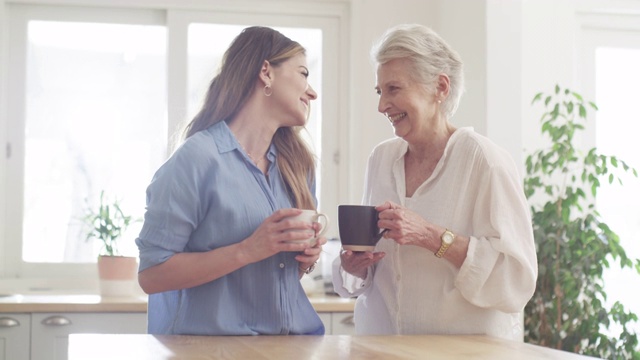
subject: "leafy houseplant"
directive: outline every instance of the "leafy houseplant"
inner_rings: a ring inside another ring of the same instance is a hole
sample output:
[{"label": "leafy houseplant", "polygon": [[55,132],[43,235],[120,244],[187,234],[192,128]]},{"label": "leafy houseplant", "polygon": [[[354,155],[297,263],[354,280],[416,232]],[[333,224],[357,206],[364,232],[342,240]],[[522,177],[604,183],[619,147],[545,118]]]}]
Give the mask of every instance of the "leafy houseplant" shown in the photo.
[{"label": "leafy houseplant", "polygon": [[84,219],[89,228],[86,238],[87,242],[94,239],[102,242],[102,247],[98,261],[98,271],[100,282],[101,296],[132,296],[137,268],[137,257],[121,256],[118,246],[118,242],[123,234],[131,224],[137,221],[122,211],[118,200],[108,201],[103,190],[101,191],[99,204],[97,208],[88,208]]},{"label": "leafy houseplant", "polygon": [[[605,358],[640,359],[637,335],[627,327],[638,320],[637,315],[627,310],[617,301],[610,309],[604,305],[607,295],[603,287],[603,269],[609,267],[611,261],[640,273],[640,260],[628,258],[616,235],[602,219],[595,206],[595,199],[602,180],[622,183],[618,175],[627,172],[637,177],[637,171],[618,158],[599,154],[595,148],[583,153],[574,145],[574,135],[584,128],[589,108],[598,110],[593,102],[585,102],[578,93],[556,86],[552,94],[537,93],[532,103],[542,102],[544,106],[541,130],[553,142],[549,148],[536,151],[526,157],[525,194],[533,205],[534,196],[543,204],[531,206],[533,224],[539,267],[539,272],[535,294],[525,308],[525,341],[531,343],[577,353]],[[616,323],[622,331],[618,336],[608,336],[607,331]]]},{"label": "leafy houseplant", "polygon": [[122,235],[134,221],[132,216],[125,215],[121,208],[118,199],[110,203],[105,198],[104,189],[100,194],[100,201],[97,209],[88,208],[87,213],[84,219],[86,223],[90,226],[90,230],[86,236],[86,241],[94,239],[101,241],[103,245],[99,255],[110,256],[117,256],[121,255],[118,248],[118,241]]}]

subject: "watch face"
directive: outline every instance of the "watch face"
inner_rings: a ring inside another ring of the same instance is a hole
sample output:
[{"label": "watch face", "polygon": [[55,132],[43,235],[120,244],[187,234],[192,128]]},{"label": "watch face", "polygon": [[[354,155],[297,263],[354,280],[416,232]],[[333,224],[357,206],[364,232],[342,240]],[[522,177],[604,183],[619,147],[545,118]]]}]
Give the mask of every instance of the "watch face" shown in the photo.
[{"label": "watch face", "polygon": [[451,244],[452,243],[454,239],[454,235],[450,231],[446,231],[442,236],[442,241],[447,244]]}]

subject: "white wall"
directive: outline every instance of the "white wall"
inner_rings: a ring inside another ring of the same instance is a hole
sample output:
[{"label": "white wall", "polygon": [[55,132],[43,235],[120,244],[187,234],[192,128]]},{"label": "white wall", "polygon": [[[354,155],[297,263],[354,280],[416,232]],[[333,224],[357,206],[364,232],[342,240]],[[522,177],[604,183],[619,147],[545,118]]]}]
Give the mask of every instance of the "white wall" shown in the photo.
[{"label": "white wall", "polygon": [[376,144],[393,136],[393,129],[385,118],[377,111],[378,97],[374,90],[375,82],[374,68],[370,60],[369,53],[371,46],[384,32],[387,28],[400,23],[421,23],[427,25],[435,22],[436,7],[439,1],[404,0],[398,1],[370,0],[351,0],[351,56],[349,68],[351,72],[349,133],[345,135],[349,153],[348,198],[344,198],[344,203],[359,204],[361,201],[366,163],[369,154]]},{"label": "white wall", "polygon": [[459,53],[464,63],[465,83],[466,90],[462,97],[459,109],[451,120],[453,124],[459,127],[470,126],[480,133],[487,136],[487,81],[488,77],[487,70],[488,61],[487,54],[487,1],[461,0],[440,0],[439,11],[435,14],[436,20],[432,28]]},{"label": "white wall", "polygon": [[[625,19],[624,14],[637,16],[640,11],[640,0],[523,0],[522,5],[523,10],[522,35],[523,50],[522,59],[522,145],[525,152],[529,153],[546,144],[540,135],[540,118],[542,106],[531,107],[531,100],[539,91],[551,92],[556,84],[564,88],[569,88],[582,94],[589,100],[594,100],[593,85],[588,83],[590,79],[586,79],[579,75],[579,68],[584,59],[580,59],[580,41],[585,29],[582,23],[586,14],[594,13],[622,15],[620,19]],[[578,145],[589,147],[595,146],[595,125],[592,121],[587,124],[586,132],[577,135]]]},{"label": "white wall", "polygon": [[522,98],[523,108],[522,133],[523,149],[528,153],[541,146],[539,117],[541,113],[541,107],[531,107],[531,99],[540,91],[551,92],[556,83],[563,87],[574,87],[575,83],[575,5],[573,0],[537,0],[523,2],[523,22],[522,27],[523,33],[522,40],[523,44],[522,71]]},{"label": "white wall", "polygon": [[486,106],[487,121],[486,135],[509,151],[519,168],[521,175],[525,174],[522,151],[522,83],[523,73],[522,63],[523,35],[522,26],[522,2],[518,0],[489,0],[487,10],[486,87],[487,91]]},{"label": "white wall", "polygon": [[[6,135],[7,133],[6,122],[2,120],[6,118],[6,106],[1,106],[5,103],[6,93],[4,89],[4,81],[0,81],[0,204],[4,204],[0,208],[0,239],[6,238],[5,231],[6,227],[4,222],[5,220],[5,204],[6,202],[4,189],[6,185],[6,162],[5,147],[7,142]],[[0,79],[5,79],[7,75],[6,68],[6,57],[4,52],[6,41],[5,39],[6,33],[4,26],[0,26]],[[0,0],[0,25],[4,25],[5,9],[5,5],[4,0]],[[4,246],[5,242],[0,240],[0,254],[6,253]],[[5,261],[0,261],[0,274],[4,274],[5,270],[4,266]],[[2,255],[0,258],[3,260]]]}]

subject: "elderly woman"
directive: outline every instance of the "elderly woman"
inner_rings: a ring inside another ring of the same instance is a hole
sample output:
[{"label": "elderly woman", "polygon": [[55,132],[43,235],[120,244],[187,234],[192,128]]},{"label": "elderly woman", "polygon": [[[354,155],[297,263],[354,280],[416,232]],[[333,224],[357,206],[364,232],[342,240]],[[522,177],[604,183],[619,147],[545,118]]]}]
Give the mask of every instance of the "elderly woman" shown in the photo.
[{"label": "elderly woman", "polygon": [[379,144],[370,155],[366,177],[363,204],[376,206],[379,213],[378,226],[387,230],[373,252],[344,251],[334,262],[334,288],[343,297],[358,297],[355,308],[356,334],[486,334],[522,341],[522,310],[536,289],[537,263],[530,214],[516,166],[506,151],[470,128],[456,128],[449,120],[456,111],[463,89],[463,65],[459,55],[431,29],[420,25],[401,25],[390,29],[372,51],[377,70],[378,110],[387,117],[394,129],[396,137]]}]

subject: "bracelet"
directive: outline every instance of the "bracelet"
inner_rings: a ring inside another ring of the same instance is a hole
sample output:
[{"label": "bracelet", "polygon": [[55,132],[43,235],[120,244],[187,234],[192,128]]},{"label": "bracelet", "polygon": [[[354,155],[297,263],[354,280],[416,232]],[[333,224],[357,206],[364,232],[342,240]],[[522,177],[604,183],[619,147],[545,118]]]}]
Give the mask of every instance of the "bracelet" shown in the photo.
[{"label": "bracelet", "polygon": [[299,270],[305,274],[309,274],[314,270],[316,266],[317,262],[316,260],[310,267],[306,269],[299,267]]}]

